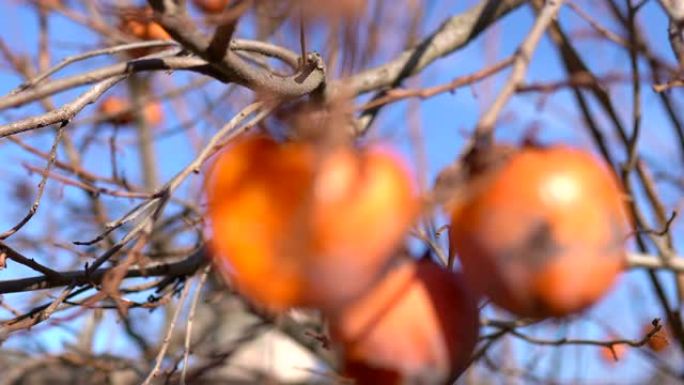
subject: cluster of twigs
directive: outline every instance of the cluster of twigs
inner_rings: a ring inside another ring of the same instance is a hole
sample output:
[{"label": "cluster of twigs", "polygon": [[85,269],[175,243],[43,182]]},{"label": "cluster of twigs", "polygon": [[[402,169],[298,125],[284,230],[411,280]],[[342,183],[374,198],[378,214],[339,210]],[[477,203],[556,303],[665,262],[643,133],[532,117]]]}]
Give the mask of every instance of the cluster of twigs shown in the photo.
[{"label": "cluster of twigs", "polygon": [[[681,174],[655,168],[641,154],[644,82],[652,84],[668,124],[681,149],[680,159],[666,160],[674,165],[684,161],[684,123],[674,96],[684,81],[679,67],[684,65],[684,8],[681,1],[659,1],[670,19],[669,36],[677,64],[655,52],[637,19],[646,2],[607,0],[590,5],[565,0],[482,0],[427,33],[410,27],[402,51],[384,53],[378,42],[403,29],[392,30],[388,15],[399,8],[383,0],[369,2],[367,13],[355,26],[357,38],[333,26],[303,25],[297,12],[284,14],[278,20],[267,12],[276,6],[267,1],[238,1],[222,15],[201,20],[189,13],[185,1],[149,0],[155,18],[174,40],[135,41],[116,28],[117,4],[83,1],[33,7],[39,23],[37,57],[25,56],[0,37],[0,53],[8,71],[23,80],[0,99],[0,147],[20,153],[24,172],[39,176],[37,187],[19,176],[2,178],[16,202],[3,210],[3,219],[20,218],[0,233],[0,305],[7,316],[0,323],[0,341],[9,342],[81,319],[86,327],[73,333],[77,342],[59,352],[26,359],[26,352],[8,348],[0,362],[0,384],[28,383],[39,366],[58,376],[72,368],[112,383],[209,383],[237,375],[225,369],[240,349],[272,329],[289,337],[326,367],[316,377],[322,382],[335,380],[335,356],[328,348],[322,321],[314,314],[304,312],[272,317],[242,300],[211,275],[203,232],[201,179],[195,177],[217,151],[243,132],[267,127],[274,112],[291,101],[306,100],[324,106],[343,96],[357,101],[351,118],[354,136],[367,136],[380,112],[408,99],[423,100],[475,84],[506,71],[506,79],[480,116],[466,147],[480,140],[491,141],[508,101],[518,95],[538,95],[541,100],[561,90],[573,95],[580,128],[591,137],[603,158],[618,172],[629,196],[636,251],[627,258],[631,268],[645,270],[677,349],[684,350],[684,327],[682,315],[684,261],[676,253],[673,226],[677,218],[675,208],[661,197],[664,185],[682,190]],[[435,61],[461,50],[516,9],[533,10],[534,22],[512,55],[443,84],[421,87],[412,81]],[[520,330],[537,326],[533,321],[484,319],[480,346],[472,362],[510,376],[539,380],[530,370],[507,368],[489,355],[496,344],[510,337],[535,345],[642,346],[665,326],[655,321],[650,331],[634,339],[541,338]],[[624,50],[631,59],[628,72],[596,74],[560,16],[573,13],[597,40]],[[53,61],[55,30],[50,27],[51,17],[61,17],[81,29],[96,33],[103,46]],[[116,311],[121,336],[135,346],[142,359],[98,354],[93,349],[96,331],[102,322],[102,308]],[[89,106],[121,88],[128,88],[136,120],[134,129],[107,126],[107,116],[88,116]],[[528,83],[528,70],[542,37],[547,35],[567,76],[554,82]],[[162,182],[160,165],[172,154],[156,154],[152,143],[186,134],[189,160]],[[138,109],[148,97],[163,100],[177,113],[181,123],[162,132],[153,132]],[[432,219],[414,232],[439,256],[446,255]],[[416,10],[393,15],[404,23],[420,26],[426,1],[404,0],[406,8]],[[614,84],[631,88],[631,114],[626,114],[620,100],[607,89]],[[655,368],[680,381],[684,373],[662,358],[649,353]],[[131,144],[138,145],[140,178],[125,176]],[[139,308],[165,313],[153,328],[135,320]],[[240,23],[247,19],[262,26],[257,39],[240,39]],[[308,52],[306,40],[327,39],[330,52]],[[128,52],[155,47],[156,52],[131,60]],[[150,84],[164,84],[164,92],[149,93]],[[251,381],[269,373],[248,373]],[[287,49],[288,43],[301,47],[301,53]],[[476,374],[468,374],[464,381],[478,382]],[[95,160],[87,151],[108,154]],[[363,59],[344,67],[350,56]],[[599,19],[587,7],[605,12]],[[32,293],[14,301],[16,293]],[[661,269],[674,274],[656,274]]]}]

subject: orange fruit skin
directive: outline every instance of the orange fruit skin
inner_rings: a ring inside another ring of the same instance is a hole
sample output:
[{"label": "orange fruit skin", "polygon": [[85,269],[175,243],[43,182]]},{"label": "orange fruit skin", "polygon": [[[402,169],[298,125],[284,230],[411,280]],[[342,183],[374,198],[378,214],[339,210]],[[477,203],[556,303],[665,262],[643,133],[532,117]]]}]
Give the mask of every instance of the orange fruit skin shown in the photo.
[{"label": "orange fruit skin", "polygon": [[155,22],[149,22],[146,27],[146,32],[145,39],[154,40],[169,40],[172,38],[165,29],[159,24]]},{"label": "orange fruit skin", "polygon": [[156,101],[151,101],[145,104],[143,108],[143,114],[147,124],[151,126],[157,126],[161,124],[164,119],[164,115],[161,103],[155,100]]},{"label": "orange fruit skin", "polygon": [[[109,96],[102,100],[98,109],[100,113],[108,117],[108,122],[112,124],[121,125],[127,125],[132,123],[134,119],[134,115],[129,102],[125,99],[115,96]],[[146,103],[142,110],[143,116],[147,124],[154,126],[161,124],[163,120],[163,111],[161,105],[158,101],[151,101]]]},{"label": "orange fruit skin", "polygon": [[[654,352],[661,352],[668,348],[670,344],[667,330],[664,325],[661,329],[650,337],[647,342],[647,346]],[[648,334],[654,327],[650,324],[644,326],[643,331],[644,334]]]},{"label": "orange fruit skin", "polygon": [[535,317],[562,316],[579,311],[591,305],[609,290],[623,266],[627,221],[620,189],[614,177],[604,165],[587,153],[566,147],[559,146],[546,148],[526,148],[513,155],[505,164],[481,177],[487,179],[460,201],[452,206],[450,234],[451,252],[458,253],[467,279],[477,290],[486,295],[497,305],[520,316]]},{"label": "orange fruit skin", "polygon": [[223,12],[223,11],[229,3],[229,0],[193,0],[193,3],[198,9],[207,14],[218,14]]},{"label": "orange fruit skin", "polygon": [[132,123],[133,117],[129,110],[129,105],[127,101],[121,98],[114,96],[109,96],[102,100],[99,106],[99,112],[104,115],[109,117],[108,121],[113,124],[125,125]]},{"label": "orange fruit skin", "polygon": [[357,153],[348,149],[337,149],[320,156],[312,145],[301,143],[278,143],[266,137],[251,137],[237,141],[217,158],[208,175],[206,186],[212,245],[220,271],[232,281],[240,292],[255,302],[276,311],[298,306],[334,307],[359,295],[377,279],[413,220],[417,205],[409,178],[403,167],[391,157],[371,150]]},{"label": "orange fruit skin", "polygon": [[330,328],[333,341],[342,345],[344,373],[356,380],[358,384],[438,384],[451,383],[464,371],[477,341],[479,326],[479,317],[475,299],[468,290],[461,276],[447,271],[428,261],[410,262],[403,263],[392,270],[366,295],[330,316]]},{"label": "orange fruit skin", "polygon": [[39,0],[37,4],[41,7],[52,8],[58,8],[62,6],[63,5],[61,0]]},{"label": "orange fruit skin", "polygon": [[147,39],[147,26],[145,22],[139,20],[133,19],[126,19],[122,21],[120,28],[122,31],[140,39]]},{"label": "orange fruit skin", "polygon": [[314,231],[311,243],[313,255],[323,256],[307,270],[308,279],[316,289],[314,302],[323,302],[324,298],[334,298],[333,303],[358,295],[362,288],[367,288],[386,264],[389,256],[407,231],[418,209],[414,187],[400,159],[389,152],[376,149],[358,152],[341,149],[330,153],[321,161],[314,187],[314,206],[310,218]]},{"label": "orange fruit skin", "polygon": [[[164,28],[156,22],[152,21],[153,15],[152,9],[148,7],[134,7],[124,9],[120,17],[119,30],[140,40],[171,40],[172,38]],[[140,48],[127,51],[127,54],[131,57],[136,58],[150,54],[158,50],[151,48]]]}]

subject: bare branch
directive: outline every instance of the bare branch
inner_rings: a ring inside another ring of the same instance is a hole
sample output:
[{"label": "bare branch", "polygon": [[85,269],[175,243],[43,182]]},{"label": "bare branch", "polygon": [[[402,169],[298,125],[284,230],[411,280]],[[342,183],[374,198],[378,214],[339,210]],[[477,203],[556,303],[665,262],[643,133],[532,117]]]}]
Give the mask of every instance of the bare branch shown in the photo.
[{"label": "bare branch", "polygon": [[378,90],[395,85],[403,79],[418,73],[434,61],[447,55],[465,46],[478,36],[483,30],[526,2],[525,0],[484,0],[464,13],[452,17],[444,22],[437,30],[423,40],[415,47],[404,52],[393,60],[371,69],[363,71],[348,78],[334,83],[329,88],[333,90],[338,87],[347,87],[357,94]]},{"label": "bare branch", "polygon": [[[106,272],[110,270],[109,268],[103,268],[90,272],[82,270],[59,272],[59,276],[39,276],[12,280],[0,281],[0,294],[23,292],[47,289],[69,285],[79,286],[88,285],[96,285],[100,284]],[[206,257],[206,250],[200,249],[195,252],[186,258],[176,262],[166,262],[150,264],[142,268],[131,268],[125,273],[125,278],[153,277],[155,276],[178,277],[191,275],[207,262]]]},{"label": "bare branch", "polygon": [[512,71],[508,80],[503,88],[485,113],[483,113],[476,127],[477,140],[490,141],[493,129],[499,116],[507,102],[517,89],[524,81],[527,69],[532,57],[533,53],[546,29],[553,20],[563,3],[563,0],[547,0],[543,8],[539,14],[535,23],[525,40],[520,46],[516,52]]},{"label": "bare branch", "polygon": [[311,53],[307,55],[307,62],[302,64],[300,72],[293,75],[283,77],[275,75],[269,71],[251,65],[229,49],[230,42],[225,36],[221,36],[222,28],[218,28],[212,37],[205,36],[198,28],[186,12],[184,8],[168,0],[147,0],[155,12],[156,18],[168,33],[185,47],[208,62],[215,68],[228,77],[234,78],[235,82],[253,90],[277,97],[284,98],[292,98],[302,96],[310,93],[323,85],[325,78],[325,67],[321,57],[317,54]]}]

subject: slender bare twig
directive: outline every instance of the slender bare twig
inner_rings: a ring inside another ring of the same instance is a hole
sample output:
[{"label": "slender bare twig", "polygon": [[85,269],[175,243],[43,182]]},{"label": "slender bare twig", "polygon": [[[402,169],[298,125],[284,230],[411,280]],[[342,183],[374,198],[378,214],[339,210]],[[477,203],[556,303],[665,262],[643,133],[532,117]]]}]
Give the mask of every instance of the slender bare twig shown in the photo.
[{"label": "slender bare twig", "polygon": [[482,115],[476,127],[477,140],[490,141],[497,120],[505,105],[516,90],[524,81],[527,69],[533,54],[544,32],[553,20],[563,3],[563,0],[547,0],[543,8],[539,14],[535,23],[531,30],[516,52],[512,71],[504,87],[499,93],[494,101]]},{"label": "slender bare twig", "polygon": [[4,255],[11,260],[24,265],[34,270],[43,274],[49,278],[58,279],[61,274],[54,270],[35,261],[34,259],[23,256],[23,255],[10,247],[6,244],[0,240],[0,255]]},{"label": "slender bare twig", "polygon": [[458,88],[473,84],[497,73],[508,67],[514,61],[512,56],[493,65],[471,74],[455,78],[450,82],[440,85],[432,87],[419,89],[394,89],[387,92],[385,96],[373,100],[361,106],[361,110],[366,110],[386,104],[391,103],[413,97],[417,97],[422,99],[429,98],[436,95],[447,92],[452,92]]},{"label": "slender bare twig", "polygon": [[31,79],[23,83],[8,94],[13,95],[24,91],[37,85],[50,76],[71,64],[76,63],[91,58],[103,55],[109,55],[122,52],[144,48],[153,48],[160,47],[177,46],[176,42],[168,40],[154,40],[124,44],[106,48],[94,50],[65,58],[53,67]]},{"label": "slender bare twig", "polygon": [[392,60],[376,67],[360,72],[350,77],[331,84],[328,91],[334,93],[337,87],[342,87],[353,90],[357,95],[389,87],[406,78],[421,71],[431,63],[463,47],[477,37],[483,30],[526,2],[525,0],[501,0],[499,1],[482,1],[461,14],[449,18],[436,30],[430,34],[414,47],[405,51]]},{"label": "slender bare twig", "polygon": [[[38,128],[42,128],[57,123],[65,125],[87,105],[92,103],[105,92],[127,76],[125,75],[119,75],[100,82],[71,102],[55,110],[50,111],[42,115],[15,121],[4,125],[0,125],[0,138],[6,137],[12,135]],[[1,105],[3,100],[0,100]]]},{"label": "slender bare twig", "polygon": [[157,376],[164,358],[168,349],[175,326],[181,312],[191,285],[187,282],[186,282],[179,299],[174,313],[166,334],[163,340],[154,365],[148,375],[142,383],[142,385],[149,385],[152,380]]},{"label": "slender bare twig", "polygon": [[684,67],[684,3],[680,0],[658,0],[668,15],[670,20],[669,33],[670,42],[672,50],[679,62],[680,66]]},{"label": "slender bare twig", "polygon": [[38,192],[28,212],[15,226],[0,234],[0,240],[6,239],[14,234],[27,224],[36,213],[40,205],[44,193],[48,178],[47,172],[49,173],[55,161],[57,154],[57,149],[61,140],[64,129],[64,124],[56,130],[55,138],[49,153],[47,164],[44,170],[46,174],[42,175],[41,180],[38,186]]},{"label": "slender bare twig", "polygon": [[[103,268],[88,272],[81,270],[59,272],[59,276],[49,277],[44,275],[34,277],[10,280],[0,281],[0,294],[12,293],[41,290],[69,285],[80,286],[94,284],[99,284],[108,270],[108,268]],[[126,271],[125,278],[152,277],[160,276],[175,277],[191,275],[206,263],[206,250],[200,249],[185,258],[178,261],[168,262],[151,263],[142,268],[131,268]]]},{"label": "slender bare twig", "polygon": [[207,265],[204,270],[197,283],[188,316],[186,327],[184,346],[184,350],[182,368],[180,379],[180,384],[185,385],[188,366],[189,355],[190,355],[193,322],[197,306],[201,297],[202,290],[212,266],[211,265]]},{"label": "slender bare twig", "polygon": [[505,329],[509,334],[527,342],[538,345],[560,346],[563,345],[589,345],[606,347],[611,349],[616,345],[628,345],[634,347],[639,347],[643,346],[657,333],[662,329],[662,325],[659,322],[659,320],[655,320],[652,329],[641,338],[639,339],[617,339],[602,341],[603,340],[585,339],[562,338],[556,339],[547,339],[539,338],[522,333],[515,329],[516,328]]}]

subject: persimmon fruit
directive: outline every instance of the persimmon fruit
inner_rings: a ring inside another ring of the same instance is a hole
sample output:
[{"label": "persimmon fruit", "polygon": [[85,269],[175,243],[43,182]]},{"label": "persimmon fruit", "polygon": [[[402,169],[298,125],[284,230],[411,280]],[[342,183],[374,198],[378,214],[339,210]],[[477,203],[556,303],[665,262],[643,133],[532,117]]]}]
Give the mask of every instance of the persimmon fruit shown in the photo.
[{"label": "persimmon fruit", "polygon": [[155,99],[144,104],[143,111],[143,115],[147,124],[151,126],[157,126],[162,123],[164,119],[164,115],[161,103]]},{"label": "persimmon fruit", "polygon": [[[127,125],[132,123],[134,119],[134,115],[130,104],[126,99],[116,96],[110,96],[102,100],[98,108],[99,113],[103,115],[107,122],[118,125]],[[161,105],[158,101],[154,100],[146,103],[143,107],[142,113],[146,123],[152,126],[159,125],[163,120],[163,113]]]},{"label": "persimmon fruit", "polygon": [[600,356],[603,362],[613,365],[617,363],[622,360],[625,356],[628,350],[628,345],[624,344],[616,344],[611,347],[604,346],[600,348]]},{"label": "persimmon fruit", "polygon": [[143,7],[139,8],[135,8],[125,9],[120,16],[120,20],[119,29],[123,32],[142,40],[165,40],[172,39],[166,30],[159,24],[152,20],[153,16],[153,12],[151,8],[147,7]]},{"label": "persimmon fruit", "polygon": [[48,9],[58,8],[62,6],[63,6],[62,1],[63,0],[39,0],[37,3],[38,6],[41,7]]},{"label": "persimmon fruit", "polygon": [[206,14],[218,14],[223,12],[226,7],[230,2],[229,0],[193,0],[193,4],[201,11]]},{"label": "persimmon fruit", "polygon": [[119,125],[130,124],[133,119],[132,115],[129,110],[129,103],[122,98],[114,96],[110,96],[102,100],[99,105],[98,109],[101,114],[105,116],[108,122]]},{"label": "persimmon fruit", "polygon": [[330,315],[330,330],[333,341],[341,346],[344,374],[356,380],[358,384],[444,384],[453,382],[465,368],[476,344],[479,327],[479,319],[476,301],[465,284],[462,276],[441,268],[432,262],[424,260],[420,261],[404,261],[392,270],[366,295]]},{"label": "persimmon fruit", "polygon": [[146,38],[150,40],[169,40],[172,38],[168,33],[159,23],[155,22],[149,22],[147,25]]},{"label": "persimmon fruit", "polygon": [[235,285],[240,292],[255,302],[276,311],[295,306],[334,307],[361,294],[377,279],[412,222],[417,206],[413,185],[406,169],[396,157],[388,152],[375,149],[356,150],[344,147],[319,152],[314,145],[301,142],[279,143],[262,135],[238,140],[217,158],[208,175],[206,185],[212,244],[218,267]]},{"label": "persimmon fruit", "polygon": [[[652,335],[651,335],[646,344],[648,348],[655,352],[661,352],[668,348],[670,344],[669,339],[668,332],[665,326],[662,326],[661,329]],[[650,322],[649,324],[643,327],[643,332],[646,336],[653,330],[653,326]]]},{"label": "persimmon fruit", "polygon": [[472,177],[470,189],[451,204],[450,244],[452,253],[457,253],[470,284],[491,299],[493,303],[518,315],[532,317],[564,316],[581,310],[594,303],[608,291],[623,268],[627,221],[621,190],[614,176],[605,165],[588,153],[563,146],[545,147],[526,147],[509,155],[503,162]]}]

